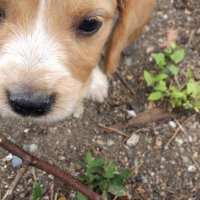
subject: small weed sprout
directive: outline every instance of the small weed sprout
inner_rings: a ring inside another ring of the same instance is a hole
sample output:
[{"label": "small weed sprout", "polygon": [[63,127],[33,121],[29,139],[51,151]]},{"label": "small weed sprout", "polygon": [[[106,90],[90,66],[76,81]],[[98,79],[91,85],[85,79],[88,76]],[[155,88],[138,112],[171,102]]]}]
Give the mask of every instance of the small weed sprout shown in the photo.
[{"label": "small weed sprout", "polygon": [[37,200],[42,198],[42,190],[40,186],[36,181],[33,186],[32,196],[32,200]]},{"label": "small weed sprout", "polygon": [[[130,170],[124,170],[118,173],[116,170],[116,166],[115,165],[111,160],[105,159],[98,159],[94,160],[90,152],[88,152],[86,157],[87,163],[80,162],[78,163],[83,169],[85,173],[84,174],[80,179],[80,181],[86,185],[92,190],[93,190],[101,195],[103,199],[107,200],[111,200],[113,196],[116,197],[126,196],[127,193],[125,188],[123,186],[124,183],[126,178],[127,178],[132,174]],[[89,199],[80,193],[78,193],[74,199],[75,200],[87,200]]]},{"label": "small weed sprout", "polygon": [[191,70],[188,68],[186,80],[181,85],[178,81],[179,75],[179,69],[176,65],[180,63],[184,59],[185,53],[184,49],[180,49],[176,44],[172,43],[170,47],[165,49],[163,53],[153,53],[152,56],[154,59],[159,70],[162,71],[161,73],[154,75],[148,72],[149,71],[144,71],[144,76],[147,86],[152,88],[154,90],[149,94],[148,100],[153,101],[164,99],[168,99],[172,107],[173,108],[178,107],[182,107],[186,109],[193,109],[197,112],[199,112],[200,106],[200,81],[195,80],[192,76]]}]

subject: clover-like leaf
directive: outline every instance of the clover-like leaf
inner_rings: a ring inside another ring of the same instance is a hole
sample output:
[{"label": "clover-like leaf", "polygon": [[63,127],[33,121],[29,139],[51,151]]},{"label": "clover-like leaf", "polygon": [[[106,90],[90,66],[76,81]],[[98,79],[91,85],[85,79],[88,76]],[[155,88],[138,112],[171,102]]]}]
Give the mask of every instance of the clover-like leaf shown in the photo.
[{"label": "clover-like leaf", "polygon": [[162,93],[158,91],[151,93],[149,97],[148,96],[148,100],[153,101],[155,101],[163,98],[164,97],[163,93]]},{"label": "clover-like leaf", "polygon": [[179,71],[178,67],[174,66],[176,65],[172,65],[168,67],[168,68],[172,74],[177,75],[178,75]]},{"label": "clover-like leaf", "polygon": [[159,68],[160,69],[162,70],[166,64],[165,55],[162,53],[153,53],[152,56],[155,60],[157,65]]},{"label": "clover-like leaf", "polygon": [[154,88],[156,91],[167,91],[166,82],[161,80]]},{"label": "clover-like leaf", "polygon": [[152,86],[154,82],[154,78],[153,75],[146,71],[144,71],[144,77],[147,84],[147,86]]},{"label": "clover-like leaf", "polygon": [[185,55],[185,53],[184,49],[179,49],[181,50],[178,50],[171,55],[170,57],[176,64],[182,61]]}]

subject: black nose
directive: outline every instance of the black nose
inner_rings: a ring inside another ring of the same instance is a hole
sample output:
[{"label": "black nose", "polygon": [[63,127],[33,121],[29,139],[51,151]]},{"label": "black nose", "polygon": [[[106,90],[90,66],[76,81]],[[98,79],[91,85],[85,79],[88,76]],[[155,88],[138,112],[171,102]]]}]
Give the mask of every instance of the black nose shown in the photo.
[{"label": "black nose", "polygon": [[22,116],[35,116],[35,117],[44,115],[50,111],[53,101],[54,98],[53,95],[49,95],[44,93],[45,92],[33,92],[27,91],[29,92],[8,92],[8,101],[10,105],[12,110],[16,113]]}]

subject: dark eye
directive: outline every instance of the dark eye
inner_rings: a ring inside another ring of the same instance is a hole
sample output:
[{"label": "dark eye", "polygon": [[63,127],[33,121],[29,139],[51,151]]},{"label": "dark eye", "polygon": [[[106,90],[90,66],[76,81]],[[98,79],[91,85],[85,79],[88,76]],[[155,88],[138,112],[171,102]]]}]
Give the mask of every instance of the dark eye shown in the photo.
[{"label": "dark eye", "polygon": [[0,22],[1,22],[5,19],[6,13],[5,15],[5,10],[1,9],[0,10]]},{"label": "dark eye", "polygon": [[79,24],[78,29],[77,28],[78,33],[85,35],[91,35],[97,32],[100,28],[102,24],[102,22],[97,20],[96,18],[90,18],[88,19],[87,19],[83,21]]}]

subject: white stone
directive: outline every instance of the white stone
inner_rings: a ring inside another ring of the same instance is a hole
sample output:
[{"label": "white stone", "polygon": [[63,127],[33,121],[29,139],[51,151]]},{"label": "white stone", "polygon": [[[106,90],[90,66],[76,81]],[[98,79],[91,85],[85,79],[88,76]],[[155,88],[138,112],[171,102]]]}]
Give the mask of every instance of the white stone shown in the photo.
[{"label": "white stone", "polygon": [[33,152],[37,151],[38,147],[39,146],[35,144],[31,144],[29,148],[30,152],[31,153],[35,153]]},{"label": "white stone", "polygon": [[13,156],[12,156],[11,152],[9,155],[8,153],[8,156],[7,156],[1,160],[4,162],[11,161]]},{"label": "white stone", "polygon": [[169,124],[172,128],[176,128],[177,125],[176,124],[174,121],[170,121]]},{"label": "white stone", "polygon": [[136,117],[136,112],[133,110],[129,110],[131,111],[127,110],[127,113],[129,118],[132,117]]},{"label": "white stone", "polygon": [[187,170],[188,172],[192,173],[196,172],[196,167],[192,165],[190,165]]},{"label": "white stone", "polygon": [[180,145],[184,144],[183,143],[183,140],[178,138],[176,138],[175,141]]},{"label": "white stone", "polygon": [[133,133],[131,137],[127,140],[127,144],[129,147],[133,147],[133,146],[137,145],[138,141],[139,143],[140,136],[134,133]]},{"label": "white stone", "polygon": [[108,140],[107,143],[108,146],[112,146],[114,143],[114,141],[110,140]]}]

